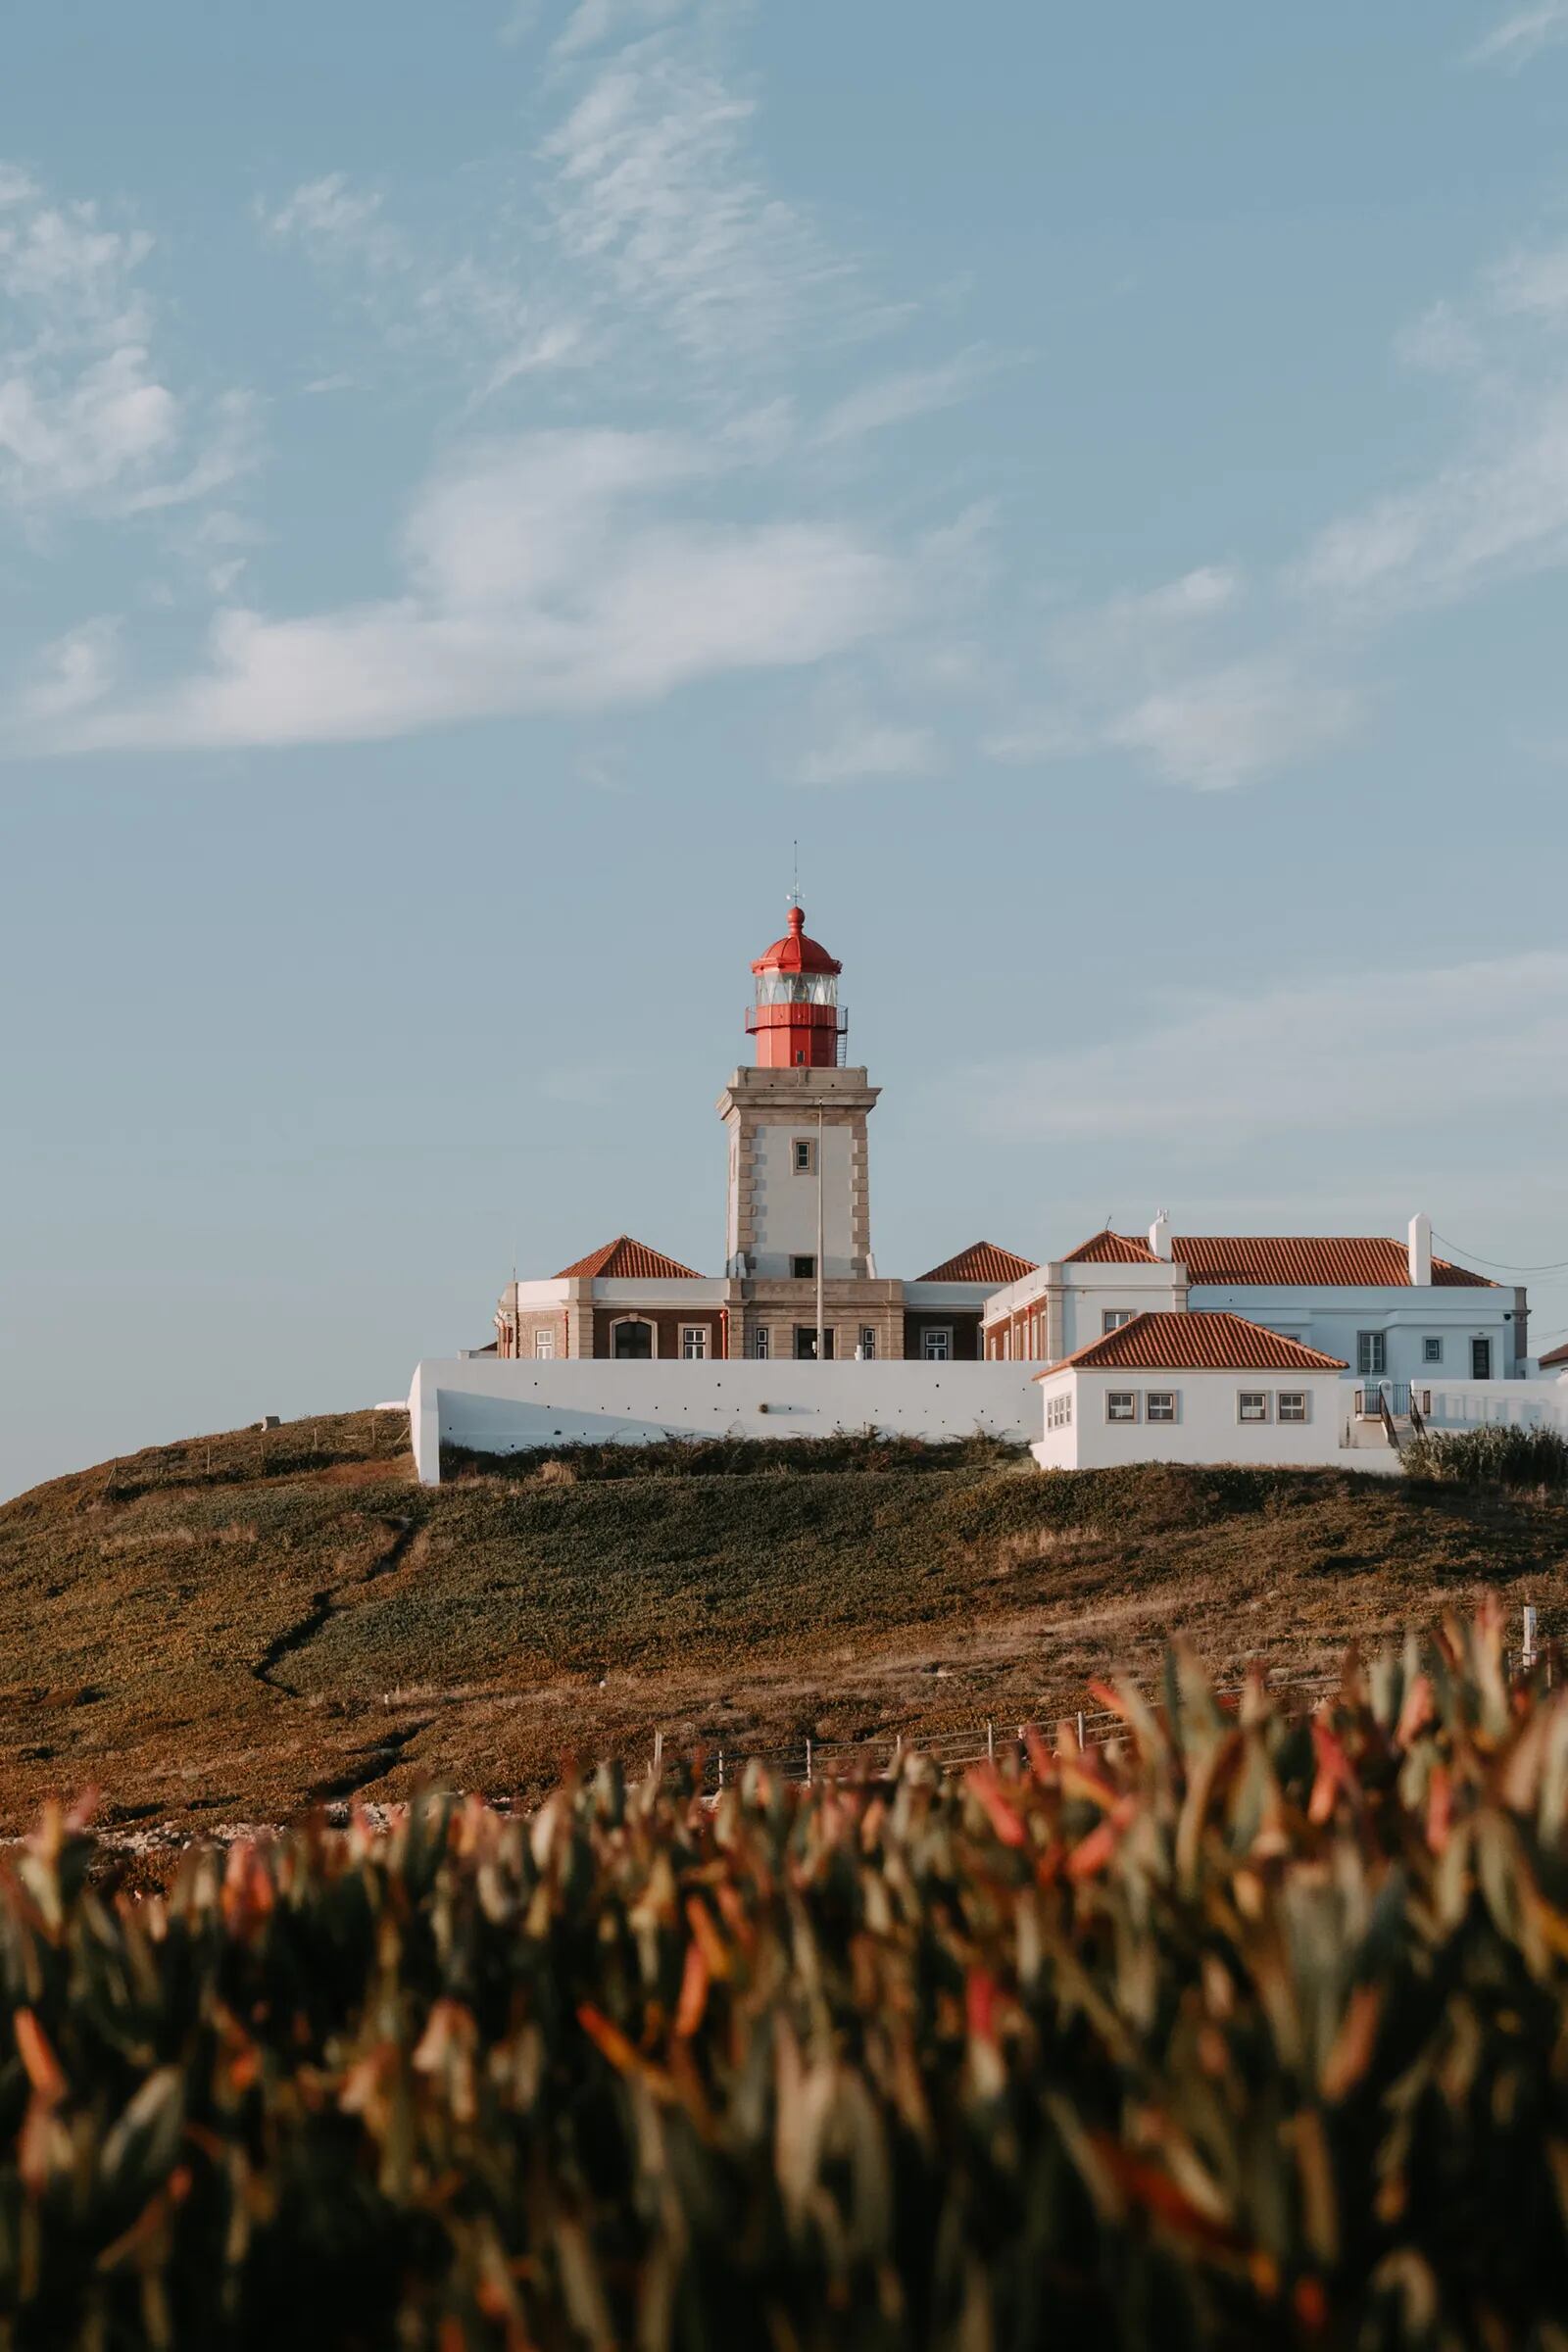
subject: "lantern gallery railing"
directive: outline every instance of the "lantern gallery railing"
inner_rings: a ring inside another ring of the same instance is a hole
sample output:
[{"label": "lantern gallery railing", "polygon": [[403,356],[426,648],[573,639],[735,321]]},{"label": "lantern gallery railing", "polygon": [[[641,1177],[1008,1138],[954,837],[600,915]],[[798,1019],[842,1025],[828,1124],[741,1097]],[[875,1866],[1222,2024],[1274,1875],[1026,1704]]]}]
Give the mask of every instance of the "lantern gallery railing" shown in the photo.
[{"label": "lantern gallery railing", "polygon": [[747,1008],[744,1023],[746,1034],[753,1035],[778,1028],[823,1028],[841,1037],[848,1034],[849,1018],[847,1005],[805,1002],[781,1002],[774,1004],[760,1004]]}]

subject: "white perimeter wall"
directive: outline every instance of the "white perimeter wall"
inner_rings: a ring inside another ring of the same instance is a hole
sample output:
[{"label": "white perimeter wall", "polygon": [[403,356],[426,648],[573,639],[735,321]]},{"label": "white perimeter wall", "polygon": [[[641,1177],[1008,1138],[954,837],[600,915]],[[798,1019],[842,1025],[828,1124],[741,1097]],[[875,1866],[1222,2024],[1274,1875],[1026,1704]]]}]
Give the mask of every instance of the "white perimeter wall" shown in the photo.
[{"label": "white perimeter wall", "polygon": [[1422,1398],[1430,1392],[1431,1407],[1428,1417],[1434,1433],[1471,1429],[1491,1423],[1551,1428],[1568,1435],[1568,1377],[1484,1383],[1449,1382],[1441,1384],[1417,1373],[1412,1381]]},{"label": "white perimeter wall", "polygon": [[[1042,1417],[1046,1398],[1069,1389],[1073,1396],[1073,1421],[1063,1429],[1046,1429],[1031,1450],[1044,1468],[1090,1468],[1149,1461],[1173,1461],[1196,1464],[1315,1465],[1334,1464],[1361,1469],[1398,1471],[1398,1458],[1392,1448],[1355,1453],[1343,1450],[1344,1423],[1351,1393],[1337,1375],[1174,1371],[1168,1374],[1062,1372],[1038,1384]],[[1175,1423],[1109,1423],[1104,1415],[1107,1392],[1132,1390],[1141,1396],[1151,1389],[1177,1392],[1180,1417]],[[1243,1389],[1277,1395],[1278,1391],[1307,1392],[1309,1418],[1305,1423],[1240,1423],[1237,1398]]]},{"label": "white perimeter wall", "polygon": [[966,1437],[978,1429],[1021,1444],[1038,1436],[1042,1411],[1031,1372],[1020,1364],[880,1362],[631,1362],[471,1358],[425,1360],[416,1368],[409,1399],[416,1473],[424,1484],[438,1484],[441,1442],[494,1453],[575,1443],[651,1443],[671,1435],[792,1439],[874,1426],[888,1433],[937,1440]]}]

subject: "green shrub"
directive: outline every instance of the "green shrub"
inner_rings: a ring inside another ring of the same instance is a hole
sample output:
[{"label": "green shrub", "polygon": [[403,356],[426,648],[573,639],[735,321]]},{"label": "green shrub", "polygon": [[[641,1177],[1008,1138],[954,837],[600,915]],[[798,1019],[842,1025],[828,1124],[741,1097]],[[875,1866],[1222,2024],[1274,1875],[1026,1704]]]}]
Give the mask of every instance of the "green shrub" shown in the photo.
[{"label": "green shrub", "polygon": [[1228,1707],[1183,1655],[1170,1658],[1161,1708],[1119,1690],[1120,1741],[1083,1756],[1070,1743],[945,1781],[917,1758],[897,1785],[784,1787],[756,1770],[711,1807],[672,1783],[626,1786],[615,1768],[560,1790],[526,1823],[430,1795],[383,1836],[319,1828],[187,1857],[168,1898],[110,1899],[91,1885],[92,1841],[59,1814],[0,1870],[0,1983],[11,2014],[0,2071],[0,2341],[22,2346],[437,2346],[440,2352],[1045,2352],[1045,2347],[1532,2347],[1561,2352],[1568,2249],[1568,1709],[1563,1693],[1506,1686],[1494,1615],[1360,1666],[1309,1721],[1256,1686]]},{"label": "green shrub", "polygon": [[1434,1434],[1414,1441],[1404,1451],[1403,1466],[1408,1475],[1426,1482],[1532,1490],[1568,1485],[1568,1440],[1553,1429],[1493,1423],[1471,1431]]},{"label": "green shrub", "polygon": [[597,1481],[680,1477],[799,1476],[833,1471],[862,1472],[982,1470],[1029,1462],[1028,1448],[979,1430],[961,1439],[939,1441],[889,1434],[870,1428],[791,1439],[670,1436],[646,1445],[605,1442],[519,1448],[510,1453],[478,1452],[451,1445],[442,1446],[442,1478],[462,1477],[532,1480],[547,1475],[556,1463],[570,1469],[575,1479]]}]

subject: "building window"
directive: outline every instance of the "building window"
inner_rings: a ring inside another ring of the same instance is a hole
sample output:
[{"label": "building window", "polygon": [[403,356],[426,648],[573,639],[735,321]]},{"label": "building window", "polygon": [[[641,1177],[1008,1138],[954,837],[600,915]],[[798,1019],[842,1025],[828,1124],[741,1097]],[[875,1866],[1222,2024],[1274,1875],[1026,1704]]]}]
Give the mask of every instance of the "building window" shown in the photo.
[{"label": "building window", "polygon": [[533,1345],[533,1353],[536,1360],[553,1360],[555,1355],[555,1336],[552,1331],[545,1329],[537,1329],[534,1334]]},{"label": "building window", "polygon": [[1472,1337],[1470,1345],[1471,1364],[1471,1378],[1479,1380],[1489,1380],[1492,1376],[1492,1343],[1490,1337]]},{"label": "building window", "polygon": [[929,1362],[947,1362],[953,1357],[953,1327],[926,1325],[922,1332],[922,1357]]},{"label": "building window", "polygon": [[1012,1334],[1010,1325],[1004,1330],[1001,1339],[1001,1355],[1003,1360],[1010,1360],[1012,1349]]},{"label": "building window", "polygon": [[795,1138],[792,1144],[792,1163],[796,1173],[814,1174],[816,1169],[816,1145],[814,1139]]},{"label": "building window", "polygon": [[[796,1326],[795,1331],[795,1355],[797,1360],[813,1361],[817,1358],[815,1326]],[[835,1333],[830,1325],[823,1332],[823,1360],[833,1360],[835,1353]]]},{"label": "building window", "polygon": [[1280,1423],[1305,1423],[1309,1416],[1309,1404],[1308,1394],[1304,1392],[1279,1392],[1276,1400],[1277,1418]]},{"label": "building window", "polygon": [[767,1327],[757,1327],[752,1336],[752,1355],[757,1360],[768,1360],[770,1356],[770,1335]]},{"label": "building window", "polygon": [[1357,1360],[1356,1367],[1359,1376],[1380,1377],[1387,1371],[1387,1348],[1386,1334],[1382,1331],[1361,1331],[1356,1334]]},{"label": "building window", "polygon": [[1104,1309],[1102,1313],[1102,1334],[1108,1334],[1123,1327],[1132,1321],[1134,1310],[1122,1309]]},{"label": "building window", "polygon": [[1238,1392],[1238,1418],[1241,1423],[1266,1423],[1270,1418],[1268,1394],[1264,1392]]},{"label": "building window", "polygon": [[1436,1364],[1443,1362],[1444,1347],[1442,1336],[1426,1336],[1423,1341],[1423,1363]]},{"label": "building window", "polygon": [[1178,1399],[1175,1392],[1161,1391],[1149,1391],[1145,1399],[1145,1417],[1148,1422],[1174,1423],[1178,1418]]},{"label": "building window", "polygon": [[792,1279],[803,1281],[814,1280],[816,1272],[816,1260],[814,1255],[806,1255],[798,1254],[791,1257]]},{"label": "building window", "polygon": [[1039,1313],[1031,1312],[1028,1321],[1028,1351],[1031,1359],[1039,1359]]},{"label": "building window", "polygon": [[618,1360],[649,1360],[655,1355],[654,1327],[648,1322],[636,1318],[619,1321],[612,1327],[612,1354]]},{"label": "building window", "polygon": [[1046,1407],[1046,1424],[1048,1429],[1060,1429],[1072,1425],[1072,1397],[1070,1390],[1048,1396]]},{"label": "building window", "polygon": [[874,1327],[861,1327],[859,1334],[859,1349],[862,1360],[871,1361],[877,1358],[877,1335]]},{"label": "building window", "polygon": [[1106,1420],[1111,1423],[1132,1423],[1138,1420],[1138,1397],[1136,1392],[1107,1392],[1105,1401]]},{"label": "building window", "polygon": [[682,1326],[681,1331],[681,1356],[687,1360],[706,1360],[709,1353],[709,1334],[707,1326]]}]

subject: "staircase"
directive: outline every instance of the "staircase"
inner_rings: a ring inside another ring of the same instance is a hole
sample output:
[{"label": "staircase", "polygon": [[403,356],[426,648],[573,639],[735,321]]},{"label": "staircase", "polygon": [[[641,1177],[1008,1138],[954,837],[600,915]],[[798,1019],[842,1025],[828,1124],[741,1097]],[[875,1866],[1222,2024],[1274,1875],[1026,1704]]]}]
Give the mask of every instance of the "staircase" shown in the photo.
[{"label": "staircase", "polygon": [[1355,1388],[1352,1415],[1348,1425],[1347,1442],[1350,1449],[1392,1449],[1400,1453],[1415,1438],[1425,1436],[1427,1426],[1411,1385],[1387,1379],[1369,1379]]}]

